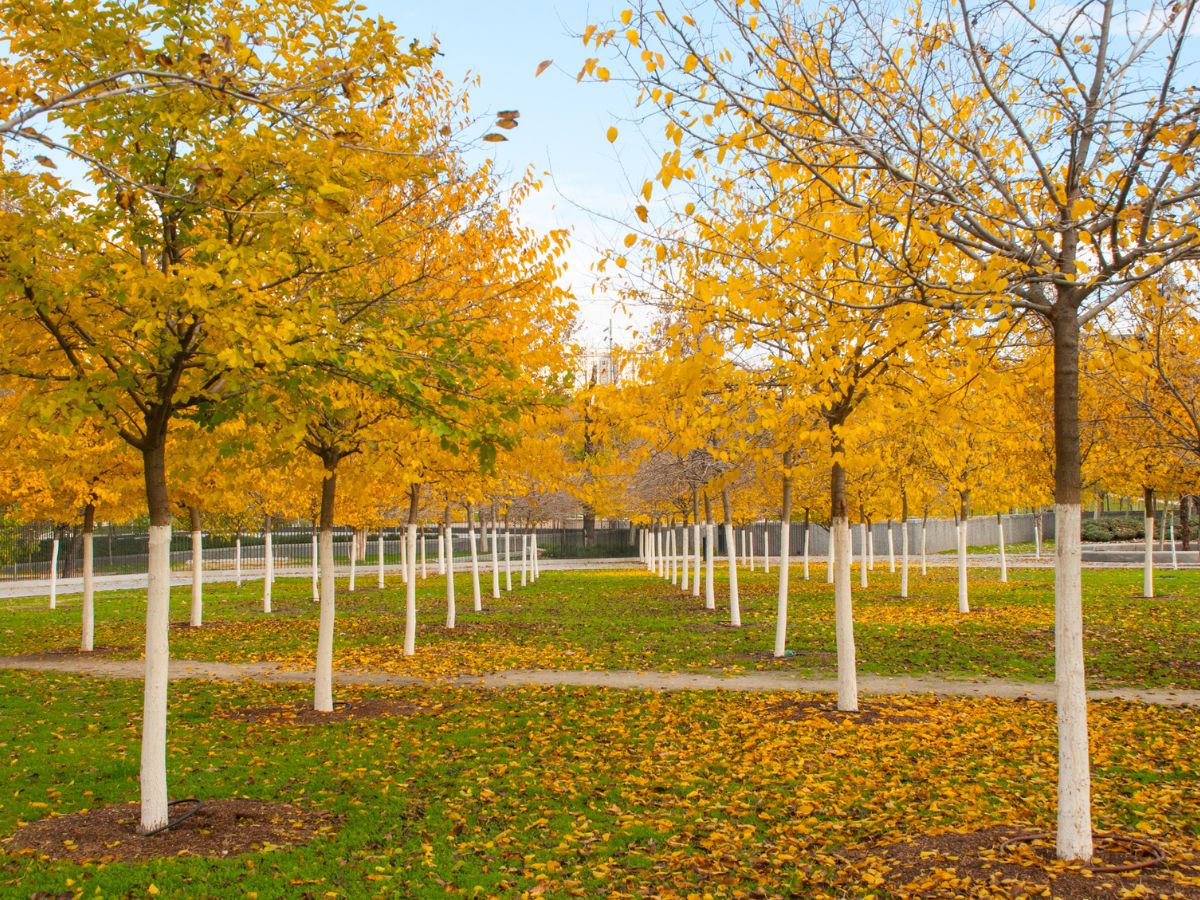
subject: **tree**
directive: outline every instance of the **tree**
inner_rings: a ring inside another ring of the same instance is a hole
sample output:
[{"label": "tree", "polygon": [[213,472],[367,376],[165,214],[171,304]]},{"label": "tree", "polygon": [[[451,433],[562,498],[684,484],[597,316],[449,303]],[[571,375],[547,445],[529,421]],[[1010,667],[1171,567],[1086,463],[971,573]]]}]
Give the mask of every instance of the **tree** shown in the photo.
[{"label": "tree", "polygon": [[[889,282],[908,284],[896,301],[922,302],[954,293],[957,308],[1041,318],[1053,335],[1055,381],[1056,630],[1059,748],[1058,855],[1067,860],[1088,860],[1092,850],[1085,682],[1083,671],[1079,527],[1082,486],[1079,438],[1080,330],[1137,288],[1194,255],[1199,245],[1195,148],[1200,139],[1195,87],[1187,81],[1183,49],[1196,15],[1195,3],[1159,4],[1134,12],[1108,0],[1084,3],[1066,15],[1046,14],[1009,0],[934,4],[913,15],[906,6],[857,2],[830,11],[788,2],[745,4],[713,0],[722,27],[699,27],[694,18],[655,8],[627,14],[632,72],[668,120],[669,135],[687,136],[700,154],[745,156],[751,165],[818,181],[834,194],[840,206],[866,214],[871,227],[846,237],[848,244],[886,264]],[[679,153],[665,155],[660,182],[682,177]],[[614,28],[589,32],[597,46],[614,42]]]}]

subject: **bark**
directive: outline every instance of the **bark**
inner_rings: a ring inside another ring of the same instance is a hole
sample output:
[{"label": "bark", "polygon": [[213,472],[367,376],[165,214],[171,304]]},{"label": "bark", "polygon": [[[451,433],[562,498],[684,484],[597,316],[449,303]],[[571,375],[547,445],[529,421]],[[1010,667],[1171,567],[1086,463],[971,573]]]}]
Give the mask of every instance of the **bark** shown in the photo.
[{"label": "bark", "polygon": [[960,495],[961,499],[961,506],[959,520],[957,524],[957,582],[958,608],[960,613],[969,613],[967,562],[967,552],[969,505],[969,491],[962,491]]},{"label": "bark", "polygon": [[267,515],[264,521],[264,577],[263,600],[263,613],[272,613],[272,592],[274,576],[274,563],[272,531],[273,524],[272,517]]},{"label": "bark", "polygon": [[473,608],[475,612],[482,612],[481,588],[478,557],[477,536],[475,521],[475,512],[472,504],[467,504],[466,510],[468,523],[468,537],[471,567],[473,600]]},{"label": "bark", "polygon": [[447,504],[444,511],[443,545],[445,553],[446,569],[446,600],[447,604],[446,627],[453,630],[456,626],[456,614],[455,583],[453,561],[453,529],[450,504]]},{"label": "bark", "polygon": [[714,558],[715,529],[713,519],[711,500],[706,491],[704,497],[705,517],[706,521],[705,562],[705,608],[709,610],[715,610]]},{"label": "bark", "polygon": [[1154,515],[1155,507],[1154,488],[1145,488],[1144,495],[1145,511],[1144,528],[1143,596],[1147,598],[1154,598],[1154,529],[1155,519]]},{"label": "bark", "polygon": [[416,592],[416,551],[417,529],[416,520],[419,513],[419,485],[414,484],[410,490],[410,508],[406,532],[408,569],[405,596],[405,632],[403,652],[404,656],[412,656],[415,652],[415,639],[417,619]]},{"label": "bark", "polygon": [[201,515],[199,508],[189,505],[188,510],[190,519],[191,537],[191,571],[192,577],[191,588],[190,627],[200,627],[203,623],[203,541]]},{"label": "bark", "polygon": [[140,831],[144,833],[166,826],[168,819],[168,794],[166,764],[167,706],[168,688],[171,515],[165,471],[165,435],[146,443],[142,451],[147,504],[150,516],[146,621],[145,666],[140,767]]},{"label": "bark", "polygon": [[322,482],[319,529],[320,604],[318,640],[314,686],[314,709],[318,712],[332,712],[334,708],[332,695],[333,651],[335,620],[335,567],[333,537],[333,528],[336,494],[336,458],[331,463],[327,462],[325,474]]},{"label": "bark", "polygon": [[[858,710],[858,697],[851,589],[851,541],[845,489],[846,474],[842,464],[834,462],[831,473],[831,522],[832,526],[831,551],[834,569],[835,617],[835,629],[838,664],[838,709],[844,711]],[[834,448],[835,454],[841,449],[835,442]]]},{"label": "bark", "polygon": [[57,608],[57,595],[58,565],[60,550],[60,540],[58,528],[56,525],[53,531],[49,577],[49,608],[53,610]]},{"label": "bark", "polygon": [[1000,579],[1001,583],[1008,583],[1008,573],[1005,538],[1003,515],[997,514],[998,536],[1000,560]]},{"label": "bark", "polygon": [[94,530],[95,508],[93,503],[88,503],[84,510],[82,541],[83,573],[81,652],[91,652],[94,648]]},{"label": "bark", "polygon": [[722,488],[721,496],[725,534],[728,547],[730,618],[731,627],[741,627],[740,604],[737,571],[737,557],[733,547],[733,528],[728,488]]},{"label": "bark", "polygon": [[1055,596],[1056,604],[1056,673],[1059,758],[1058,791],[1057,856],[1065,860],[1089,860],[1093,852],[1091,817],[1086,685],[1084,668],[1081,569],[1081,454],[1079,428],[1079,325],[1076,307],[1060,292],[1054,322],[1054,386],[1056,554]]},{"label": "bark", "polygon": [[782,483],[780,562],[778,579],[777,604],[777,617],[774,650],[774,656],[778,658],[785,656],[786,651],[789,575],[788,557],[790,538],[790,520],[792,509],[792,479],[784,475]]},{"label": "bark", "polygon": [[901,491],[901,522],[902,526],[901,549],[901,564],[900,597],[907,598],[909,583],[909,531],[907,494]]}]

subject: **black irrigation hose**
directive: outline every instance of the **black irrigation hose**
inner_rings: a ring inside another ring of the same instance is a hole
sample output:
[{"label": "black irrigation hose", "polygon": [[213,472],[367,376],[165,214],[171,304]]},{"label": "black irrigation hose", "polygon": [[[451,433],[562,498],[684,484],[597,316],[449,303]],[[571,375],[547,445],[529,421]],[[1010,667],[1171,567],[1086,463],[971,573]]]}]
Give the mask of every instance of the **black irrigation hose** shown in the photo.
[{"label": "black irrigation hose", "polygon": [[176,819],[168,819],[167,823],[156,829],[143,833],[142,837],[151,837],[164,832],[180,824],[194,816],[203,808],[203,801],[193,797],[171,801],[167,804],[169,809],[180,804],[193,804],[192,808]]},{"label": "black irrigation hose", "polygon": [[[1146,853],[1147,858],[1138,862],[1120,865],[1085,867],[1090,872],[1099,874],[1118,873],[1135,871],[1161,864],[1166,861],[1166,853],[1161,847],[1151,841],[1136,837],[1110,833],[1098,833],[1093,833],[1093,840],[1098,843],[1106,841],[1110,843],[1123,844]],[[1002,853],[1019,843],[1029,843],[1039,840],[1053,841],[1057,835],[1050,832],[1040,832],[1016,836],[1002,841],[996,851]]]}]

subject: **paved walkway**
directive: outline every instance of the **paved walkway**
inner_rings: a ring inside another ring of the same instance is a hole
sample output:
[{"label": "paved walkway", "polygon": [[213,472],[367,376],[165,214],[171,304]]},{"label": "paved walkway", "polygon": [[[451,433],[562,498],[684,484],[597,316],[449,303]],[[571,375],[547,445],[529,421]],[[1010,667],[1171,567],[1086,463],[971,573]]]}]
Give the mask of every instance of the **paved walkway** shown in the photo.
[{"label": "paved walkway", "polygon": [[[532,686],[572,686],[665,691],[696,690],[835,692],[837,680],[775,672],[735,674],[682,673],[624,670],[602,671],[512,670],[480,675],[430,680],[382,672],[337,672],[334,679],[340,684],[378,686],[426,686],[433,684],[498,689]],[[860,692],[870,695],[921,694],[1055,701],[1054,684],[995,680],[968,681],[927,677],[863,676],[858,679]],[[172,659],[169,678],[232,681],[247,679],[268,683],[311,683],[312,672],[284,669],[274,663],[225,663]],[[118,660],[77,656],[32,655],[0,658],[0,669],[50,671],[113,678],[142,679],[143,663],[139,660]],[[1089,698],[1128,700],[1163,706],[1200,706],[1200,691],[1186,690],[1120,688],[1089,690]]]}]

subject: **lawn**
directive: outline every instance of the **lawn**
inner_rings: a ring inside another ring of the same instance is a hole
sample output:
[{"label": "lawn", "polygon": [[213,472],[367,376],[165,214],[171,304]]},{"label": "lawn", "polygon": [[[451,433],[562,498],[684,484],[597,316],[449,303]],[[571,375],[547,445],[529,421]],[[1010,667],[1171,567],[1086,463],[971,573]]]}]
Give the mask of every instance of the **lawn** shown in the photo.
[{"label": "lawn", "polygon": [[[336,666],[429,676],[517,668],[704,670],[727,671],[774,669],[810,674],[830,673],[835,662],[832,591],[818,566],[807,583],[794,565],[790,600],[789,657],[778,661],[767,655],[773,640],[776,574],[740,572],[744,628],[729,628],[725,581],[718,570],[718,611],[706,613],[701,602],[644,571],[545,572],[540,581],[493,601],[485,578],[485,612],[473,613],[469,575],[457,575],[459,626],[453,633],[444,628],[444,579],[434,575],[420,584],[418,654],[408,660],[401,655],[403,588],[394,576],[383,591],[361,585],[351,596],[339,582]],[[957,613],[954,570],[934,567],[927,576],[913,575],[910,599],[898,599],[898,578],[878,564],[866,592],[855,583],[856,638],[861,672],[898,675],[923,673],[1047,682],[1053,678],[1053,572],[1047,569],[1013,569],[1008,584],[1000,584],[995,570],[972,569],[972,613]],[[1087,672],[1092,686],[1200,687],[1200,571],[1159,572],[1157,600],[1139,600],[1141,573],[1135,570],[1088,570],[1084,572]],[[307,578],[278,581],[271,616],[259,612],[260,583],[205,585],[205,627],[172,629],[172,652],[176,657],[228,661],[275,660],[296,668],[311,667],[315,651],[317,610]],[[1,601],[0,655],[68,649],[77,643],[79,597],[68,596],[51,612],[41,598]],[[96,643],[113,656],[137,656],[142,642],[144,595],[140,592],[98,593]],[[189,588],[177,586],[172,593],[173,620],[186,623]]]},{"label": "lawn", "polygon": [[[222,860],[179,856],[138,863],[71,863],[0,852],[0,897],[145,896],[296,897],[443,896],[722,897],[947,896],[980,894],[962,882],[897,884],[871,848],[934,831],[1008,824],[1051,828],[1054,805],[1054,709],[1041,704],[978,699],[899,698],[873,705],[886,716],[877,722],[831,719],[794,694],[652,693],[560,688],[492,692],[437,687],[341,692],[354,701],[378,695],[412,702],[412,714],[354,722],[312,725],[227,718],[230,711],[306,698],[305,687],[183,682],[173,686],[169,762],[174,796],[249,797],[320,809],[338,817],[327,833],[304,845]],[[0,835],[10,835],[24,822],[135,798],[140,687],[136,682],[0,672],[0,753],[8,760],[0,775]],[[1200,851],[1200,725],[1194,711],[1106,701],[1092,705],[1094,811],[1098,829],[1122,828],[1151,836],[1180,861]]]}]

